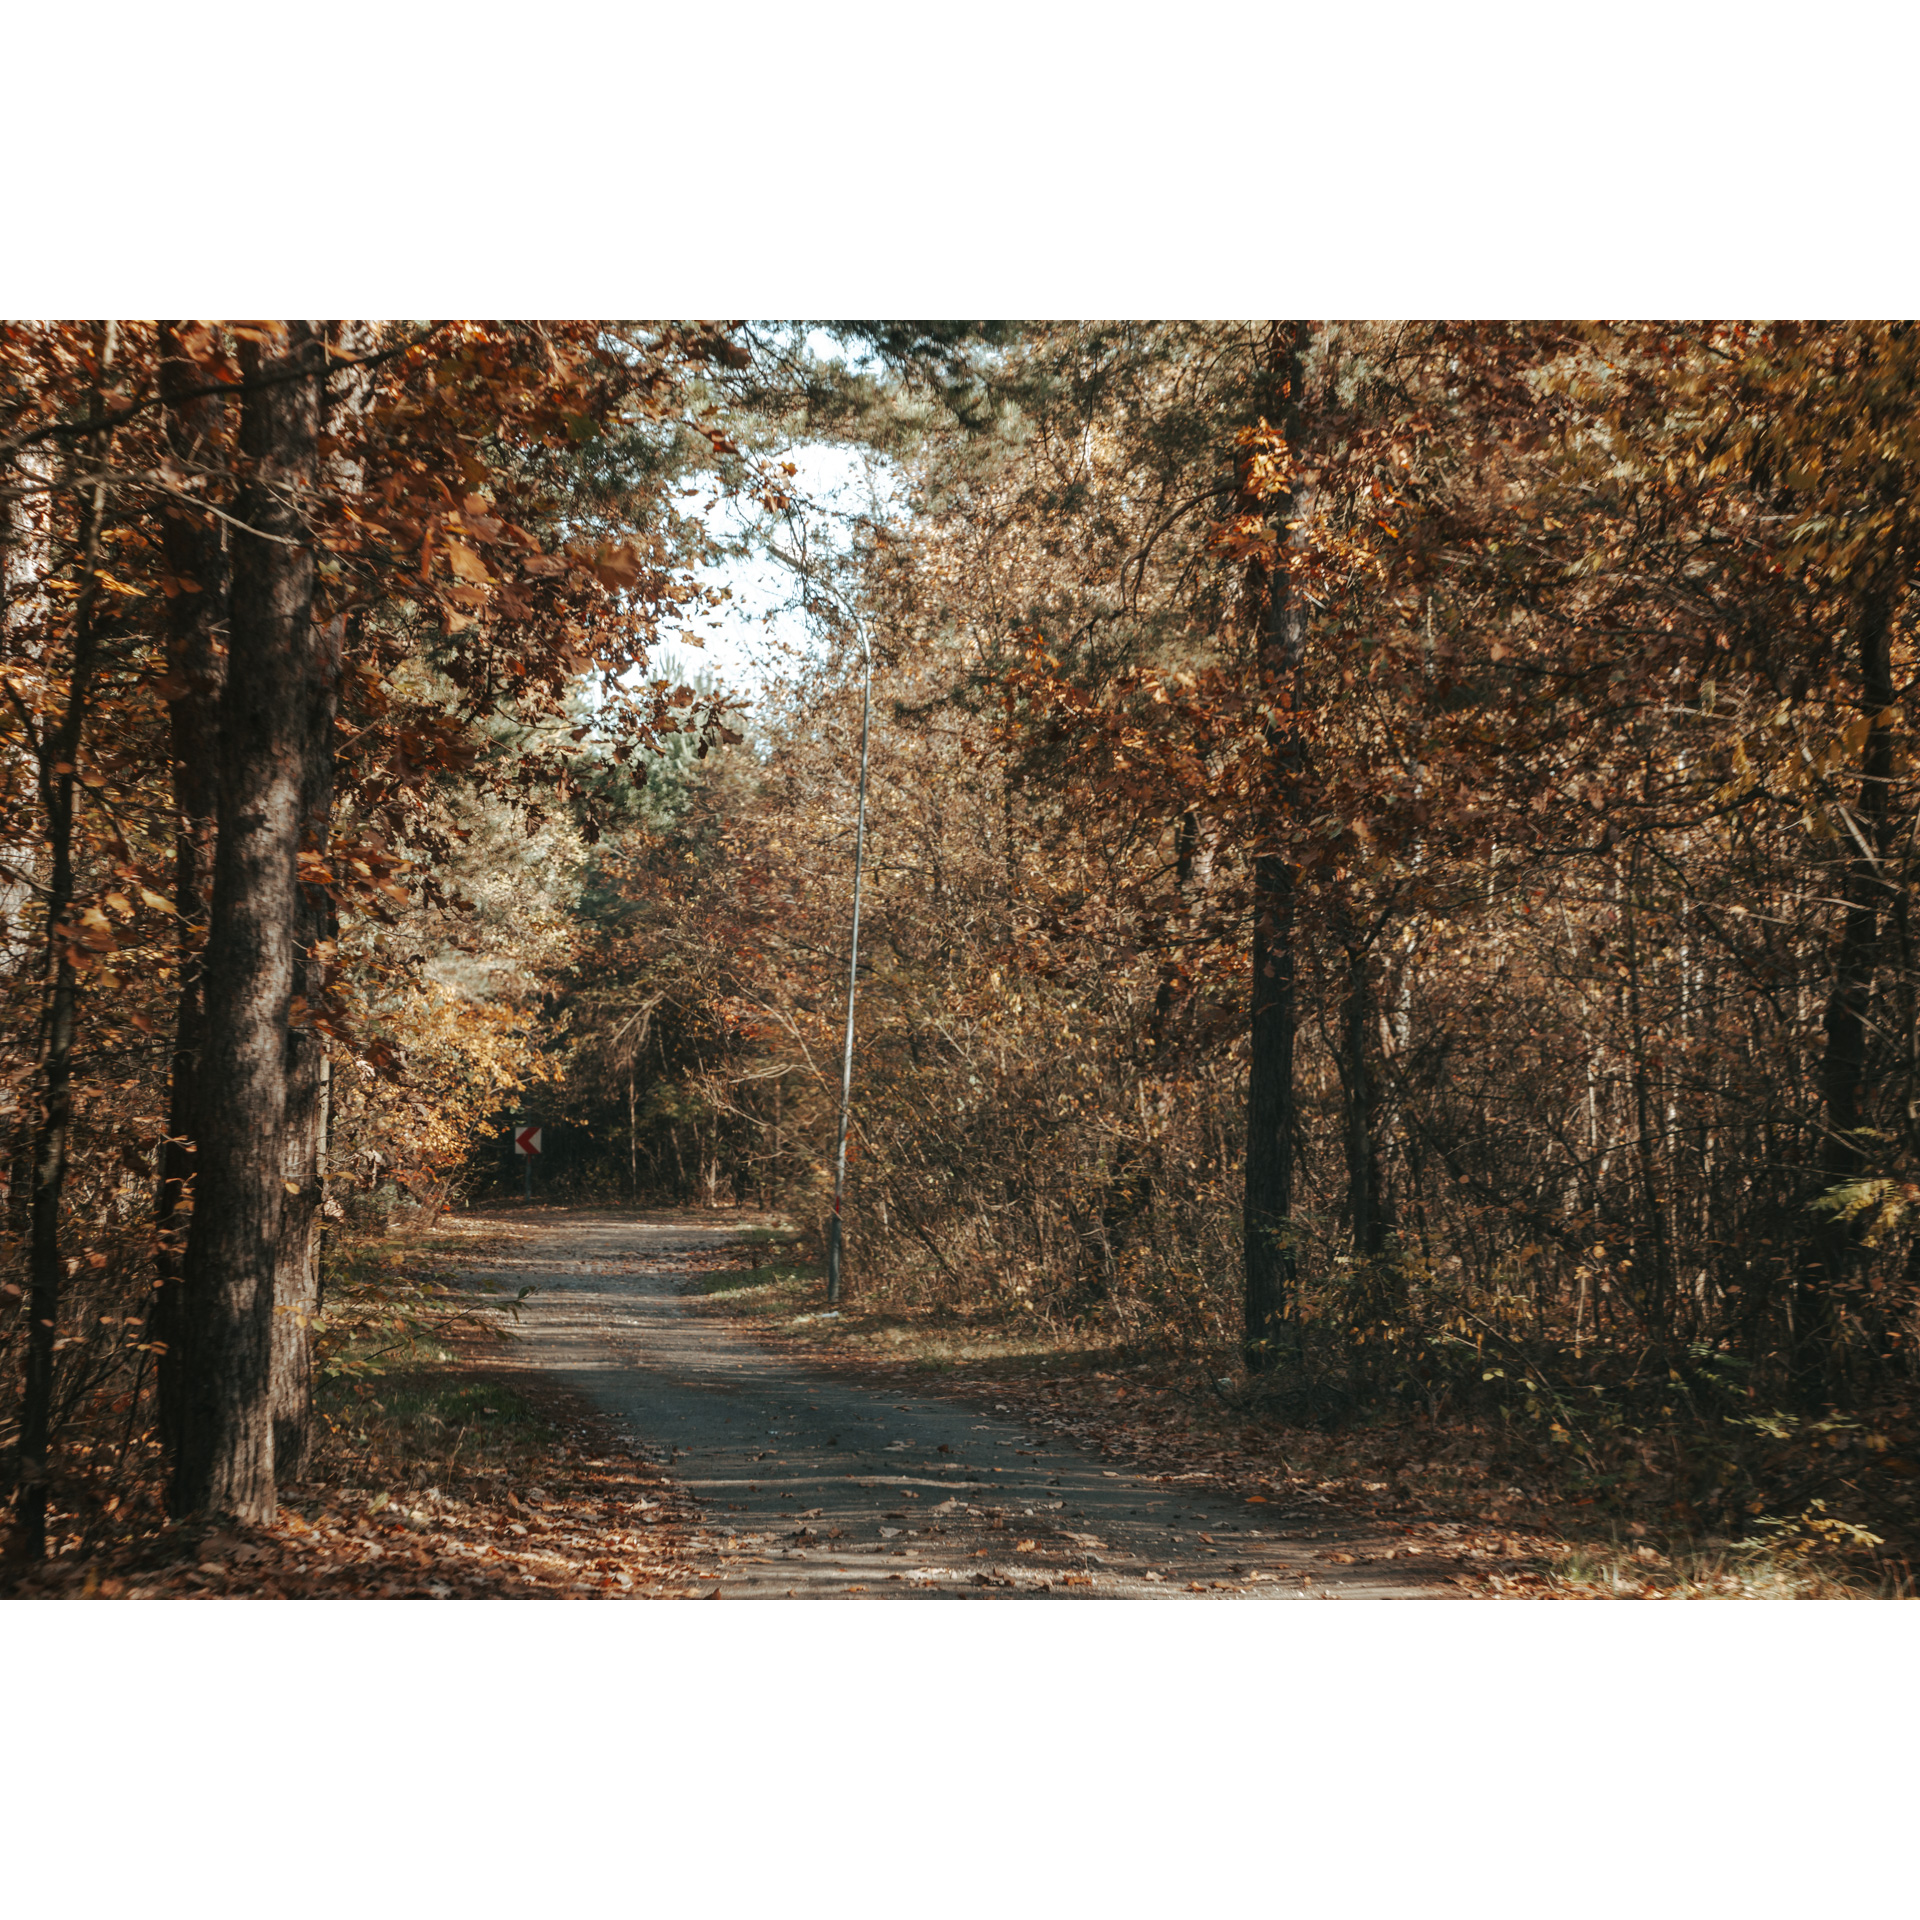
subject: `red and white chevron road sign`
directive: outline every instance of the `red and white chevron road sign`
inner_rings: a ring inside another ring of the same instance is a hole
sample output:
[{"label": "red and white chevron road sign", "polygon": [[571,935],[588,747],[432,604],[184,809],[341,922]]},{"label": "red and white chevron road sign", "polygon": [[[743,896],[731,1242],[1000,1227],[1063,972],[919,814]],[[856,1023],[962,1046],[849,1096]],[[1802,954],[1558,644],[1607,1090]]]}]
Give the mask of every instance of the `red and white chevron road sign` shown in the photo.
[{"label": "red and white chevron road sign", "polygon": [[529,1157],[539,1157],[541,1150],[543,1129],[537,1125],[529,1125],[518,1130],[514,1136],[514,1150],[517,1155]]}]

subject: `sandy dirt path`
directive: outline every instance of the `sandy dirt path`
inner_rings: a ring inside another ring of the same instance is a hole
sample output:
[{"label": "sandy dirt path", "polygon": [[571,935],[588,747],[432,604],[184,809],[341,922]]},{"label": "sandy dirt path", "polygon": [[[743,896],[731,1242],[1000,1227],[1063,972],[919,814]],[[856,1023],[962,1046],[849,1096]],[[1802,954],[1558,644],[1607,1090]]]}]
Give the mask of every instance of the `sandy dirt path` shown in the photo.
[{"label": "sandy dirt path", "polygon": [[[738,1229],[712,1216],[579,1210],[511,1215],[519,1243],[489,1254],[471,1275],[514,1294],[528,1286],[513,1363],[543,1370],[591,1403],[636,1453],[669,1466],[701,1513],[689,1554],[701,1591],[726,1597],[1411,1598],[1444,1594],[1440,1568],[1378,1564],[1377,1550],[1390,1544],[1317,1509],[1256,1509],[1120,1469],[973,1402],[827,1376],[767,1350],[682,1296],[693,1271],[687,1257],[725,1246]],[[1344,1565],[1329,1556],[1343,1548],[1375,1563]]]}]

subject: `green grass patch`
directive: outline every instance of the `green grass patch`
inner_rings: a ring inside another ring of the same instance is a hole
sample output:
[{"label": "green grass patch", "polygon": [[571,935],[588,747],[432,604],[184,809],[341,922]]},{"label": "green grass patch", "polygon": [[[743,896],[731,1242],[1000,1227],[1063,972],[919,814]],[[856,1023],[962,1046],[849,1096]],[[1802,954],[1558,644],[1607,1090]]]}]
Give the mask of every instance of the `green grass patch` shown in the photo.
[{"label": "green grass patch", "polygon": [[825,1306],[826,1271],[823,1264],[788,1260],[755,1270],[734,1269],[704,1276],[689,1291],[724,1299],[729,1311],[776,1328],[786,1326],[861,1357],[907,1364],[935,1376],[960,1369],[1010,1379],[1047,1371],[1099,1370],[1125,1358],[1121,1346],[1095,1331],[1057,1325],[1018,1308],[960,1308],[852,1298],[833,1314]]},{"label": "green grass patch", "polygon": [[338,1375],[321,1383],[315,1400],[323,1435],[318,1451],[316,1480],[385,1491],[393,1487],[462,1484],[515,1476],[557,1441],[554,1425],[520,1394],[494,1380],[464,1372],[416,1366],[375,1379]]},{"label": "green grass patch", "polygon": [[457,1238],[418,1237],[347,1241],[328,1250],[324,1268],[323,1311],[312,1320],[317,1374],[323,1379],[345,1377],[366,1380],[452,1358],[453,1342],[476,1335],[495,1340],[507,1333],[528,1287],[517,1298],[490,1281],[473,1290],[450,1284],[487,1239],[468,1233]]},{"label": "green grass patch", "polygon": [[816,1308],[824,1301],[825,1268],[820,1265],[777,1261],[755,1268],[718,1268],[693,1275],[681,1290],[688,1295],[726,1298],[733,1309],[758,1315],[780,1315]]}]

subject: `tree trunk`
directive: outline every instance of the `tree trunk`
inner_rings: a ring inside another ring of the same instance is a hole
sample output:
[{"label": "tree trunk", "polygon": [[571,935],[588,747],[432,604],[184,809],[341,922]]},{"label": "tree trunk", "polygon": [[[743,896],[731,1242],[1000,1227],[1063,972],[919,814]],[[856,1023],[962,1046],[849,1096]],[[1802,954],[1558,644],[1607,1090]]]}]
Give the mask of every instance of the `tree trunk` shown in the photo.
[{"label": "tree trunk", "polygon": [[1393,1224],[1380,1173],[1380,1086],[1372,1064],[1372,1035],[1375,1024],[1375,1006],[1370,969],[1371,939],[1349,924],[1342,929],[1348,974],[1341,1012],[1341,1038],[1337,1064],[1342,1087],[1351,1238],[1354,1259],[1368,1263],[1385,1253]]},{"label": "tree trunk", "polygon": [[[0,551],[0,587],[4,592],[4,637],[10,659],[42,657],[49,642],[50,578],[53,558],[53,461],[45,452],[22,452],[14,465],[23,484],[5,504],[5,539]],[[32,1100],[23,1098],[14,1113],[9,1146],[10,1172],[6,1215],[8,1231],[22,1247],[30,1243],[34,1155],[40,1117]],[[20,930],[23,919],[30,925],[37,905],[36,896],[48,879],[44,846],[35,838],[10,843],[5,854],[23,877],[0,890],[6,913],[9,955],[20,968],[28,962],[29,943]]]},{"label": "tree trunk", "polygon": [[[108,494],[103,480],[92,487],[83,513],[80,549],[82,584],[76,603],[67,699],[58,728],[40,738],[39,784],[49,852],[50,882],[46,904],[49,989],[46,1011],[41,1115],[35,1143],[30,1217],[28,1331],[18,1453],[18,1496],[9,1557],[36,1562],[45,1555],[53,1392],[63,1262],[60,1215],[70,1150],[77,971],[70,956],[79,934],[68,921],[75,894],[73,851],[77,765],[98,651],[98,560]],[[99,375],[103,380],[115,354],[115,326],[109,321],[103,328]],[[90,449],[102,467],[110,456],[104,435]],[[100,418],[97,390],[93,418]]]},{"label": "tree trunk", "polygon": [[[310,1469],[313,1437],[312,1319],[320,1311],[327,1145],[330,1125],[331,1067],[328,1037],[311,1022],[327,988],[338,925],[337,905],[324,881],[300,886],[295,942],[296,998],[305,1003],[305,1017],[290,1024],[287,1045],[287,1100],[283,1211],[275,1285],[271,1351],[271,1388],[276,1482],[303,1479]],[[336,733],[346,616],[337,616],[314,633],[306,695],[300,831],[302,851],[323,864],[328,854],[336,774]],[[326,422],[333,449],[327,460],[327,479],[342,496],[360,492],[365,474],[351,451],[359,446],[358,426],[372,398],[372,379],[364,367],[352,364],[373,347],[373,328],[366,322],[338,322],[329,327],[329,362],[344,357],[349,363],[327,405]],[[438,1202],[426,1215],[430,1227]]]},{"label": "tree trunk", "polygon": [[[1296,993],[1294,866],[1276,844],[1300,775],[1298,747],[1284,728],[1271,720],[1267,728],[1268,783],[1260,851],[1255,856],[1247,1150],[1243,1217],[1245,1276],[1244,1354],[1251,1371],[1266,1371],[1275,1364],[1296,1281],[1293,1245]],[[1259,623],[1256,668],[1263,697],[1276,706],[1292,706],[1305,644],[1305,608],[1286,567],[1256,561],[1249,570],[1249,597]],[[1261,383],[1265,417],[1284,431],[1290,449],[1299,446],[1306,324],[1296,322],[1278,324],[1269,340],[1270,358]],[[1284,546],[1301,543],[1305,488],[1296,483],[1265,504],[1271,520],[1285,528]]]},{"label": "tree trunk", "polygon": [[[313,1383],[310,1322],[318,1310],[325,1148],[330,1094],[330,1058],[326,1036],[304,1018],[287,1030],[284,1193],[272,1321],[272,1399],[276,1482],[284,1483],[305,1477],[311,1463]],[[301,801],[303,848],[325,859],[334,793],[334,737],[341,658],[341,621],[316,632],[306,696],[307,727]],[[324,992],[338,917],[331,893],[316,881],[299,888],[295,965],[297,991],[309,1016]]]},{"label": "tree trunk", "polygon": [[[1891,825],[1890,788],[1894,772],[1894,728],[1872,723],[1863,747],[1860,786],[1855,808],[1856,852],[1846,869],[1842,893],[1845,909],[1824,1020],[1826,1044],[1822,1073],[1825,1131],[1820,1158],[1821,1186],[1826,1191],[1864,1177],[1872,1163],[1870,1149],[1860,1130],[1867,1125],[1870,1016]],[[1796,1398],[1810,1408],[1832,1398],[1839,1385],[1839,1328],[1836,1297],[1859,1258],[1854,1228],[1831,1213],[1821,1213],[1793,1286],[1790,1367]],[[1856,624],[1864,711],[1874,721],[1894,703],[1891,666],[1893,587],[1889,579],[1864,594]]]},{"label": "tree trunk", "polygon": [[[191,1205],[193,1106],[202,1033],[202,978],[206,909],[215,837],[218,706],[226,672],[227,568],[223,522],[185,505],[163,509],[161,528],[167,568],[178,589],[166,604],[173,790],[176,814],[174,896],[179,977],[167,1137],[162,1147],[157,1208],[157,1271],[148,1331],[158,1348],[157,1381],[163,1451],[171,1461],[177,1439],[180,1393],[179,1290]],[[215,449],[225,398],[209,395],[170,405],[166,423],[170,451],[182,466],[205,465]],[[181,348],[177,322],[160,324],[162,393],[172,396],[205,385],[204,373]]]},{"label": "tree trunk", "polygon": [[1639,943],[1641,855],[1637,843],[1627,873],[1623,912],[1626,967],[1625,993],[1637,1143],[1634,1164],[1642,1222],[1635,1238],[1632,1290],[1648,1339],[1660,1344],[1670,1335],[1669,1314],[1673,1296],[1674,1258],[1658,1177],[1655,1102],[1648,1042],[1649,1036],[1642,1005],[1642,972]]},{"label": "tree trunk", "polygon": [[[184,1392],[170,1506],[176,1514],[210,1511],[259,1522],[271,1519],[275,1506],[270,1381],[273,1292],[283,1211],[288,1032],[299,899],[297,872],[315,638],[311,619],[314,573],[298,499],[315,484],[321,387],[317,378],[290,380],[245,395],[240,448],[251,469],[235,506],[228,676],[220,711],[218,831],[205,984],[205,1029],[195,1111],[196,1191],[181,1303]],[[321,363],[312,324],[297,321],[287,326],[283,354],[252,348],[242,361],[249,375]]]},{"label": "tree trunk", "polygon": [[310,1322],[319,1309],[321,1229],[324,1194],[323,1155],[330,1097],[330,1061],[325,1037],[307,1026],[288,1033],[283,1210],[279,1235],[271,1346],[271,1387],[274,1471],[277,1485],[304,1478],[311,1467],[313,1381]]}]

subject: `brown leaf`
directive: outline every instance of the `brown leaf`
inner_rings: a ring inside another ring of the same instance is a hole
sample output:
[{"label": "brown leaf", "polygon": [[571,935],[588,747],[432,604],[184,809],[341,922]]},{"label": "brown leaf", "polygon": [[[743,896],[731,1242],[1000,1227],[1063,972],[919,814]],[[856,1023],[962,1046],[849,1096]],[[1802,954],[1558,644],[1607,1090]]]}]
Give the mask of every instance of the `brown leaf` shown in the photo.
[{"label": "brown leaf", "polygon": [[491,584],[492,577],[478,553],[473,549],[457,541],[449,540],[444,545],[451,570],[458,579],[478,584]]}]

